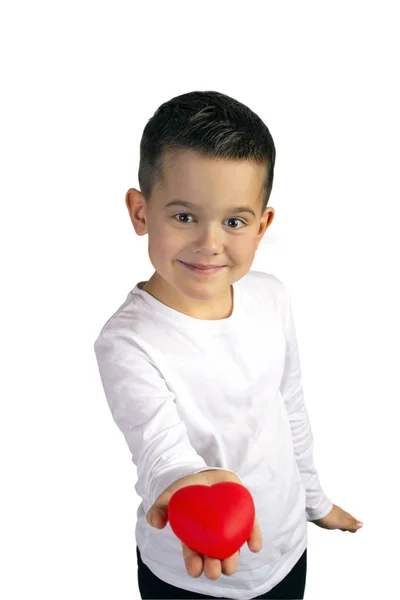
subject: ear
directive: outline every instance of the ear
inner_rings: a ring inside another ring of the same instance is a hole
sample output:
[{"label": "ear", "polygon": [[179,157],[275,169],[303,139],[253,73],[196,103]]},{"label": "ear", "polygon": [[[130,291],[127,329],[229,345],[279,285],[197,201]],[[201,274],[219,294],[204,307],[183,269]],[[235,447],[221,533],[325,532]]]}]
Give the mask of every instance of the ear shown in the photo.
[{"label": "ear", "polygon": [[273,220],[275,215],[275,210],[271,207],[267,207],[264,212],[260,222],[259,231],[257,235],[257,239],[256,248],[257,249],[259,244],[261,241],[266,231],[271,224]]},{"label": "ear", "polygon": [[144,235],[148,233],[147,228],[147,222],[146,215],[147,207],[145,199],[141,192],[135,188],[131,188],[126,192],[125,203],[127,207],[131,221],[137,235]]}]

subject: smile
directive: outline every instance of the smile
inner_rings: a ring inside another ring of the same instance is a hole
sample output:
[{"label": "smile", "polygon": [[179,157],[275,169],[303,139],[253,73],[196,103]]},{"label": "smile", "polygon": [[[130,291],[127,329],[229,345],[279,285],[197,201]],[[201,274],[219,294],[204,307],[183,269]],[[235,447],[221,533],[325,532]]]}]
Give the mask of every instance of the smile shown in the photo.
[{"label": "smile", "polygon": [[189,265],[181,261],[177,261],[189,270],[197,274],[205,276],[209,276],[217,273],[221,271],[225,266],[218,267],[210,269],[198,268],[191,265]]}]

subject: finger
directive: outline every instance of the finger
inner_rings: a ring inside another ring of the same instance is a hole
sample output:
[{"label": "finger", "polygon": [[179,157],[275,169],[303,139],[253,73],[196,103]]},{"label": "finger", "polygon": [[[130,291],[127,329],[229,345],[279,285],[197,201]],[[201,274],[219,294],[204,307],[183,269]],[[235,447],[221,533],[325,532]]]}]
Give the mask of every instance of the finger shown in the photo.
[{"label": "finger", "polygon": [[146,517],[149,524],[156,528],[161,529],[165,527],[168,521],[168,518],[165,510],[159,507],[154,507],[148,512]]},{"label": "finger", "polygon": [[360,528],[361,527],[357,525],[357,521],[353,521],[350,523],[345,527],[344,528],[340,528],[341,531],[346,532],[356,533]]},{"label": "finger", "polygon": [[199,577],[203,571],[203,557],[199,554],[190,548],[182,542],[182,551],[186,569],[189,575],[195,578]]},{"label": "finger", "polygon": [[349,531],[352,533],[356,533],[359,528],[357,525],[357,520],[353,517],[351,515],[351,517],[348,524],[347,529]]},{"label": "finger", "polygon": [[261,550],[262,544],[262,534],[256,518],[255,520],[253,528],[253,529],[247,541],[249,548],[252,552],[258,552]]},{"label": "finger", "polygon": [[233,575],[236,570],[239,558],[240,550],[236,552],[231,556],[221,562],[221,571],[223,574],[228,576]]},{"label": "finger", "polygon": [[219,578],[221,574],[221,568],[222,570],[221,561],[218,559],[204,556],[204,574],[208,579],[215,580]]}]

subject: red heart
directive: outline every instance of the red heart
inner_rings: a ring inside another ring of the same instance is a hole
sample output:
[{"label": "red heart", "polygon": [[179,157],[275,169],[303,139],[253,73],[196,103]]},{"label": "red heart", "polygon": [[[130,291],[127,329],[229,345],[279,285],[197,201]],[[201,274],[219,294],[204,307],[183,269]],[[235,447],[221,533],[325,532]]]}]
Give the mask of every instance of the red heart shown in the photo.
[{"label": "red heart", "polygon": [[174,493],[168,503],[168,517],[172,530],[179,539],[193,550],[205,556],[223,560],[234,554],[248,539],[253,528],[255,519],[255,507],[253,498],[245,486],[233,482],[221,482],[211,486],[201,485],[193,485],[182,488]]}]

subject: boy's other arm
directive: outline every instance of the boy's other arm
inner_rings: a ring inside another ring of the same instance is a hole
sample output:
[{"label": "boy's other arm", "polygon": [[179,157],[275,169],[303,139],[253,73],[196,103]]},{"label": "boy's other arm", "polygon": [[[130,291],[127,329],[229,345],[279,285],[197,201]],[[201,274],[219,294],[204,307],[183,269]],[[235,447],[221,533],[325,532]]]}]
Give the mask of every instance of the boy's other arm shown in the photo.
[{"label": "boy's other arm", "polygon": [[316,470],[313,461],[313,437],[308,412],[306,408],[301,380],[301,371],[297,340],[289,294],[285,285],[284,290],[284,313],[286,344],[286,355],[284,372],[280,387],[290,423],[296,461],[306,493],[306,513],[308,522],[323,517],[329,513],[334,505],[324,493]]},{"label": "boy's other arm", "polygon": [[144,510],[146,514],[156,500],[172,483],[185,476],[208,470],[228,470],[213,466],[209,466],[191,445],[184,422],[180,419],[175,402],[175,396],[168,387],[160,371],[141,347],[135,341],[129,332],[105,329],[96,340],[94,346],[99,372],[107,402],[115,422],[124,436],[132,455],[132,459],[137,468],[138,482],[135,489],[143,501]]}]

